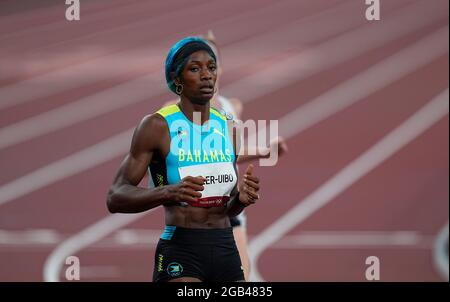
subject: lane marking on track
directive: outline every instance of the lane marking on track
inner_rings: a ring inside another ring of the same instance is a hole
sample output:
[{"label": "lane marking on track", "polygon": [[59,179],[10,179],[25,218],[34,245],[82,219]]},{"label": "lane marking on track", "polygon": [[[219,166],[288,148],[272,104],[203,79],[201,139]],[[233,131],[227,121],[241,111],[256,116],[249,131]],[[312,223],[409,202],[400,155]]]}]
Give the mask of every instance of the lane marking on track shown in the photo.
[{"label": "lane marking on track", "polygon": [[383,249],[387,247],[397,248],[406,247],[430,249],[432,245],[430,243],[431,236],[423,235],[417,232],[409,231],[347,231],[349,232],[337,231],[326,232],[322,231],[309,232],[302,232],[297,235],[287,235],[277,241],[273,247],[277,249],[291,248],[330,249],[342,248],[343,249],[363,249],[367,248],[371,249],[378,248]]},{"label": "lane marking on track", "polygon": [[43,275],[45,281],[54,282],[59,281],[59,275],[65,260],[68,256],[74,255],[82,249],[79,247],[86,247],[91,245],[110,234],[115,230],[124,226],[150,213],[158,212],[159,208],[158,208],[142,213],[130,215],[131,214],[119,214],[111,215],[86,228],[80,232],[66,240],[53,250],[44,263],[44,270]]},{"label": "lane marking on track", "polygon": [[[167,93],[166,85],[158,72],[154,71],[148,74],[87,96],[80,99],[6,126],[0,129],[0,150],[20,143],[93,118],[137,103]],[[222,48],[222,52],[233,52],[233,49],[241,49],[250,43],[260,44],[264,41],[274,39],[278,36],[284,38],[278,42],[288,44],[290,36],[297,32],[296,28],[318,28],[322,31],[305,37],[303,43],[311,43],[318,38],[343,31],[356,22],[341,21],[333,27],[319,27],[318,25],[331,17],[336,10],[349,9],[349,5],[343,5],[297,20],[295,26],[283,26],[284,32],[277,29],[257,35],[248,40],[241,41]],[[130,68],[130,65],[140,66],[147,60],[137,55],[132,56],[137,61],[131,64],[127,58],[118,61]],[[246,64],[264,59],[264,52],[259,52],[247,60]],[[230,73],[235,68],[240,68],[243,62],[231,62],[227,65]],[[6,99],[13,93],[5,92],[0,88],[1,99]],[[360,51],[360,48],[351,48],[347,56]],[[14,91],[15,101],[20,100],[19,91]],[[76,81],[66,81],[64,85],[74,85]],[[266,56],[274,53],[265,48]],[[59,89],[59,86],[52,86],[51,89]],[[33,91],[33,97],[37,97],[37,92]],[[150,56],[147,51],[141,55]],[[23,88],[20,93],[26,93]],[[220,89],[226,89],[228,85]],[[49,94],[48,88],[45,93]],[[96,68],[102,71],[103,68]],[[147,87],[152,87],[151,91]]]},{"label": "lane marking on track", "polygon": [[[446,27],[425,38],[416,43],[412,46],[400,51],[389,58],[376,65],[371,68],[372,73],[365,73],[366,80],[371,82],[358,89],[359,97],[366,96],[373,92],[373,87],[382,88],[394,81],[399,79],[409,73],[414,71],[427,64],[440,55],[448,50],[448,45],[445,38],[448,34],[448,27]],[[59,270],[62,259],[65,259],[64,255],[71,255],[66,254],[57,249],[57,252],[52,253],[47,260],[44,266],[44,279],[47,281],[57,281],[59,277]],[[295,126],[298,130],[297,135],[312,125],[321,121],[332,113],[329,109],[330,105],[335,110],[334,114],[346,107],[327,104],[327,115],[319,114],[314,115],[313,119],[309,119],[306,125],[299,125]],[[73,245],[69,251],[74,253],[88,246],[85,242],[78,242],[78,235],[74,235],[71,239]],[[121,223],[115,226],[110,225],[110,232],[125,225]],[[94,242],[103,236],[99,234],[91,233]],[[340,94],[340,100],[347,104],[347,106],[352,105],[347,102],[344,94]],[[351,88],[351,80],[341,84]],[[333,97],[327,102],[339,103],[337,99]],[[142,217],[137,215],[134,219],[129,219],[129,223]],[[296,110],[297,114],[302,115],[303,110]],[[110,218],[106,217],[110,224],[114,224],[114,220],[109,220]],[[306,108],[315,107],[309,102]],[[2,188],[0,188],[0,206],[2,202],[1,193]],[[392,67],[397,65],[401,66],[401,70]],[[362,93],[364,88],[367,88],[366,95]],[[427,50],[424,54],[423,50],[424,46]],[[323,103],[317,106],[323,108]],[[21,194],[21,190],[15,194]],[[384,86],[378,83],[383,82]],[[121,147],[125,149],[125,144]],[[82,230],[82,234],[87,235]],[[128,137],[127,142],[131,139]],[[352,96],[348,92],[348,96]],[[283,124],[283,119],[280,124]],[[126,148],[129,148],[127,143]],[[319,96],[318,100],[321,100]]]},{"label": "lane marking on track", "polygon": [[86,278],[95,279],[114,278],[118,278],[121,276],[121,272],[120,267],[116,266],[98,265],[94,265],[90,266],[80,266],[80,281],[84,281],[82,280]]},{"label": "lane marking on track", "polygon": [[4,230],[0,229],[0,246],[4,245],[8,246],[17,245],[21,246],[46,245],[53,245],[57,244],[62,241],[63,237],[56,230],[50,229],[38,229],[16,230]]},{"label": "lane marking on track", "polygon": [[[387,42],[395,39],[433,22],[434,18],[412,18],[425,4],[419,3],[410,6],[399,12],[395,12],[396,22],[402,22],[403,26],[393,26],[394,18],[386,20],[381,27],[364,26],[356,30],[336,37],[317,46],[308,48],[298,54],[284,60],[257,73],[244,77],[221,88],[226,95],[238,95],[245,103],[250,101],[302,79],[320,72]],[[82,98],[78,100],[12,124],[0,129],[0,150],[20,143],[113,111],[145,100],[162,94],[166,91],[165,84],[161,82],[160,75],[152,73]],[[316,25],[324,22],[319,16],[329,19],[333,12],[344,7],[339,6],[316,15],[306,17],[298,26],[288,27],[292,29],[303,28],[321,28]],[[280,36],[288,36],[284,33],[277,30],[262,34],[241,43],[243,48],[250,43],[260,44],[263,38],[268,39]],[[340,21],[331,29],[324,30],[321,35],[342,31],[342,27],[346,28],[353,23]],[[318,37],[318,33],[306,35],[303,42],[307,44]],[[234,44],[223,48],[222,53],[239,47]],[[383,37],[367,40],[370,36]],[[262,59],[257,54],[252,59]],[[439,18],[443,12],[438,13],[433,11]],[[155,89],[148,91],[149,85]],[[5,100],[9,94],[4,92]],[[351,45],[361,45],[355,48]],[[250,90],[246,87],[256,87]],[[37,96],[33,90],[33,97]],[[138,64],[142,64],[141,58]]]},{"label": "lane marking on track", "polygon": [[[383,249],[392,247],[395,248],[432,249],[435,243],[435,236],[422,234],[416,231],[303,231],[298,234],[284,236],[271,247],[275,249],[364,249],[368,248],[372,249],[376,248]],[[107,250],[114,251],[126,249],[129,250],[147,250],[155,248],[162,233],[162,229],[120,229],[89,246],[89,251]],[[66,240],[70,235],[61,233],[56,230],[48,229],[31,229],[27,230],[0,230],[0,248],[10,249],[19,248],[43,248],[54,247]],[[249,240],[252,240],[254,236],[248,235]]]},{"label": "lane marking on track", "polygon": [[[444,54],[449,50],[445,39],[448,35],[448,26],[446,26],[409,47],[398,52],[368,69],[288,114],[280,120],[280,129],[283,135],[288,138],[301,132],[311,126],[344,109],[374,92],[384,87],[432,61],[437,57]],[[36,170],[5,184],[0,187],[0,206],[6,203],[61,180],[101,164],[123,154],[129,149],[129,145],[134,128],[120,133],[92,146]]]},{"label": "lane marking on track", "polygon": [[[150,73],[157,73],[157,82],[151,86],[148,77],[151,81],[152,74],[146,75],[135,80],[147,83],[144,87],[146,88],[155,86],[165,92],[167,92],[163,78],[159,72],[164,59],[161,55],[166,53],[168,44],[172,43],[175,38],[181,35],[189,35],[193,32],[202,30],[203,26],[195,26],[188,31],[183,32],[177,31],[170,33],[163,39],[157,35],[158,39],[157,43],[153,42],[147,45],[106,55],[71,66],[60,69],[0,88],[0,109],[5,109],[16,105],[30,102],[57,94],[69,89],[73,89],[97,81],[121,75],[134,69],[141,69],[144,61],[152,69],[156,69]],[[210,28],[215,28],[226,25],[226,23],[239,18],[250,18],[251,20],[252,15],[267,11],[268,12],[275,7],[282,7],[287,4],[283,2],[279,2],[274,5],[265,6],[247,11],[240,12],[215,21],[209,24]],[[190,13],[198,13],[198,7],[191,7],[189,11],[181,9],[160,16],[151,22],[156,24],[162,20],[165,23],[169,22],[172,17],[174,21],[181,16]],[[129,91],[134,91],[136,83],[130,82]],[[316,22],[313,28],[317,28],[320,23]],[[206,5],[200,5],[204,10]],[[436,14],[440,15],[439,11],[435,10]],[[206,6],[215,6],[210,3]],[[52,82],[52,85],[45,85]],[[265,36],[266,32],[260,36]],[[349,7],[347,3],[345,6]]]},{"label": "lane marking on track", "polygon": [[363,177],[376,168],[405,146],[414,140],[437,122],[448,114],[449,106],[449,93],[448,89],[441,93],[392,131],[340,171],[334,176],[319,187],[304,199],[297,202],[295,206],[290,209],[279,218],[268,226],[249,243],[249,252],[252,270],[251,280],[256,281],[264,281],[258,270],[257,261],[261,254],[278,240],[283,237],[296,226],[300,224],[329,203]]},{"label": "lane marking on track", "polygon": [[129,130],[121,133],[73,154],[27,174],[11,182],[0,187],[0,206],[8,202],[50,185],[54,183],[92,168],[115,158],[125,153],[129,147],[134,129]]}]

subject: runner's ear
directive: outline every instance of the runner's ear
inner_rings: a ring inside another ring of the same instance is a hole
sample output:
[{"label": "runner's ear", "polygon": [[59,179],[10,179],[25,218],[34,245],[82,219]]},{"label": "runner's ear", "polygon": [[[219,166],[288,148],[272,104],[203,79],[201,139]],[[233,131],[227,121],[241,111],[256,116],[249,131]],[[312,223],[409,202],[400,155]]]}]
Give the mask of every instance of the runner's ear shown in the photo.
[{"label": "runner's ear", "polygon": [[179,85],[180,84],[179,79],[175,76],[175,72],[171,72],[170,75],[171,78],[175,84],[175,85]]}]

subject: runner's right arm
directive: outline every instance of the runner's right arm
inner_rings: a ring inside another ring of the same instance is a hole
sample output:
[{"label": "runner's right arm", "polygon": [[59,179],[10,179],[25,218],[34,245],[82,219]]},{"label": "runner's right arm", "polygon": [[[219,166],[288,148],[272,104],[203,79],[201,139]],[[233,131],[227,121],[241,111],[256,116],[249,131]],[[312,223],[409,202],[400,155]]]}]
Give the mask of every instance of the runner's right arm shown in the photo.
[{"label": "runner's right arm", "polygon": [[162,150],[162,145],[166,137],[168,132],[166,123],[160,115],[156,114],[144,118],[136,129],[134,133],[129,153],[122,162],[107,196],[107,204],[108,210],[112,213],[134,213],[143,212],[169,202],[196,202],[201,195],[199,191],[203,190],[203,179],[196,177],[185,177],[179,184],[157,187],[150,189],[138,187],[138,185],[145,175],[154,153]]}]

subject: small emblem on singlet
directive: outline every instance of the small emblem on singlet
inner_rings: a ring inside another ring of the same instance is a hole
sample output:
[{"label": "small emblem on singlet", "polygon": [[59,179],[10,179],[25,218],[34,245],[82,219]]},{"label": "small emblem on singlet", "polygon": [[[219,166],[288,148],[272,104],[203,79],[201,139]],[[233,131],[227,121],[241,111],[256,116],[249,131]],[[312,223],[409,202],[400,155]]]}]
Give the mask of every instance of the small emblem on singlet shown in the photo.
[{"label": "small emblem on singlet", "polygon": [[233,120],[233,115],[230,113],[229,113],[222,109],[221,111],[220,109],[220,113],[228,120]]},{"label": "small emblem on singlet", "polygon": [[224,134],[219,130],[216,128],[215,129],[214,127],[213,132],[220,135],[225,138],[226,138]]},{"label": "small emblem on singlet", "polygon": [[156,174],[157,184],[159,186],[163,186],[164,184],[164,179],[163,175],[159,174]]},{"label": "small emblem on singlet", "polygon": [[177,135],[182,136],[186,136],[187,134],[187,132],[180,127],[179,129],[178,127],[177,134]]}]

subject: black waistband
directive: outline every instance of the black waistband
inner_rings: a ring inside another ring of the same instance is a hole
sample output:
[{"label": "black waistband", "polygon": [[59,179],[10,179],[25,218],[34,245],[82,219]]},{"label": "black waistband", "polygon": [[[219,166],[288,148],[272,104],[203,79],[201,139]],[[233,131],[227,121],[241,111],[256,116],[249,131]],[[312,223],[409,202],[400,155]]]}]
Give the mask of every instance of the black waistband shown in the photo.
[{"label": "black waistband", "polygon": [[175,226],[166,226],[162,235],[160,239],[169,240],[175,242],[179,242],[181,241],[187,244],[189,243],[196,244],[217,244],[227,242],[233,242],[234,240],[233,232],[231,227],[216,229],[207,229],[187,228]]}]

